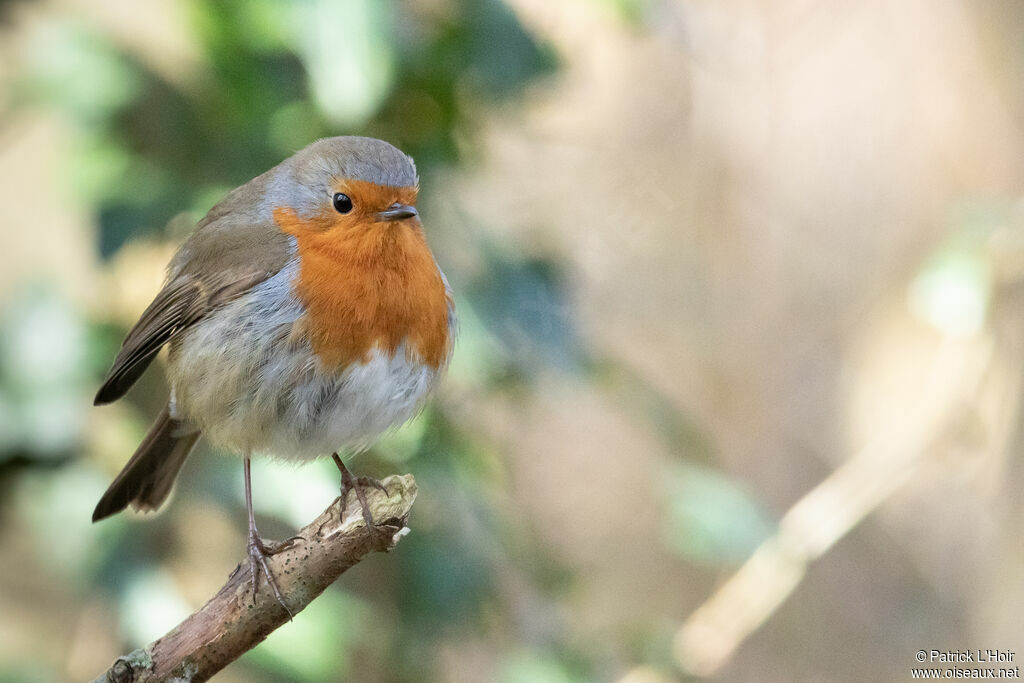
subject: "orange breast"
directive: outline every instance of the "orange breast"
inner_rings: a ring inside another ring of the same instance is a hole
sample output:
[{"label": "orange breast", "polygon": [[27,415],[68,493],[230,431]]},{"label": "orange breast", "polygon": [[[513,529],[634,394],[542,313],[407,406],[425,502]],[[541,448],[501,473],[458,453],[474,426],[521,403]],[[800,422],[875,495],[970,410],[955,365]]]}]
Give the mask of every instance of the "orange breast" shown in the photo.
[{"label": "orange breast", "polygon": [[449,350],[448,295],[418,221],[408,220],[391,224],[342,221],[329,212],[304,221],[290,208],[281,207],[274,210],[274,219],[284,232],[296,237],[300,262],[299,276],[294,289],[308,311],[303,322],[314,351],[325,366],[340,369],[354,362],[367,362],[375,347],[393,354],[404,340],[407,353],[436,369],[446,358]]}]

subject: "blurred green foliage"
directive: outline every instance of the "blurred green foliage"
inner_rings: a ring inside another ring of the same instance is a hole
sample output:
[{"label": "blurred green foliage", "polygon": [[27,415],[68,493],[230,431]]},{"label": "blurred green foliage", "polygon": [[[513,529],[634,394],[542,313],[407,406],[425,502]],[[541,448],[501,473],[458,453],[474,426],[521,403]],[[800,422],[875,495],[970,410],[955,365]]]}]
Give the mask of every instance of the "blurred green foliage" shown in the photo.
[{"label": "blurred green foliage", "polygon": [[708,468],[679,463],[665,481],[669,512],[663,532],[666,545],[689,560],[714,566],[739,564],[776,530],[765,514],[759,509],[752,494],[738,486],[733,480]]},{"label": "blurred green foliage", "polygon": [[36,69],[22,84],[21,97],[56,105],[80,125],[83,149],[76,155],[75,184],[99,214],[101,254],[108,256],[139,232],[161,230],[178,211],[204,212],[227,190],[246,181],[317,138],[337,134],[362,134],[389,140],[416,158],[428,190],[433,166],[458,161],[470,151],[475,118],[483,106],[515,95],[526,82],[554,68],[554,54],[527,34],[508,9],[498,0],[460,0],[432,14],[412,2],[379,3],[368,0],[308,0],[292,3],[232,1],[228,2],[192,2],[189,8],[204,61],[185,87],[170,82],[72,19],[40,37]]},{"label": "blurred green foliage", "polygon": [[87,356],[90,347],[89,329],[79,313],[45,286],[33,285],[25,289],[15,304],[3,312],[0,326],[9,332],[0,337],[0,463],[17,457],[46,459],[68,454],[80,439],[85,417],[81,404],[93,378]]},{"label": "blurred green foliage", "polygon": [[[248,180],[315,139],[340,133],[386,138],[416,158],[423,184],[423,203],[431,203],[435,168],[473,161],[473,142],[482,112],[515,99],[526,84],[556,69],[554,51],[531,36],[500,0],[457,0],[443,5],[365,0],[308,0],[292,3],[232,0],[188,3],[188,14],[201,57],[194,72],[172,82],[74,15],[47,25],[35,37],[29,66],[9,96],[16,106],[53,108],[63,113],[76,133],[66,182],[96,217],[99,255],[107,260],[132,238],[162,234],[175,216],[197,219],[230,188]],[[388,680],[421,680],[437,666],[430,645],[443,634],[471,630],[494,595],[495,572],[501,564],[518,562],[493,541],[505,524],[483,498],[497,469],[492,454],[435,407],[407,428],[384,440],[358,469],[386,473],[398,462],[416,474],[422,487],[460,514],[436,514],[403,543],[393,565],[395,594],[367,601],[335,588],[242,660],[255,680],[334,680],[349,673],[355,652],[384,648]],[[81,442],[92,389],[121,336],[104,320],[87,320],[43,290],[23,293],[21,304],[6,312],[5,329],[20,330],[0,346],[1,461],[20,454],[24,463],[68,462]],[[176,548],[173,515],[158,516],[143,529],[120,517],[92,530],[78,508],[82,498],[102,492],[105,475],[86,462],[67,463],[59,476],[29,477],[19,489],[26,499],[50,501],[44,506],[26,504],[27,523],[49,536],[62,524],[80,540],[60,548],[60,564],[82,592],[99,585],[119,605],[124,648],[136,647],[181,618],[186,604],[161,565]],[[479,245],[487,257],[487,277],[470,278],[449,270],[464,316],[463,339],[470,348],[490,348],[486,364],[472,358],[455,370],[474,383],[500,382],[549,365],[572,371],[584,354],[570,323],[568,296],[553,260],[523,260],[501,245]],[[284,532],[309,518],[309,501],[319,507],[334,494],[337,476],[316,465],[296,471],[262,463],[256,471],[256,501],[270,531]],[[241,518],[237,462],[199,456],[185,470],[176,492],[177,506],[204,500]],[[506,666],[508,680],[523,680],[532,671],[562,672],[564,666],[550,656],[519,653]],[[383,644],[370,642],[366,625],[379,610],[398,610]],[[136,390],[129,399],[151,409],[162,387],[155,382]],[[145,424],[133,416],[127,432],[141,432]],[[259,486],[273,476],[279,486]]]},{"label": "blurred green foliage", "polygon": [[944,333],[962,337],[976,334],[983,326],[989,311],[994,285],[989,243],[994,232],[1000,227],[1012,221],[1014,207],[1007,202],[988,199],[974,199],[960,202],[951,212],[947,237],[932,251],[921,265],[909,289],[908,300],[911,309],[918,317]]},{"label": "blurred green foliage", "polygon": [[[534,38],[500,0],[455,0],[445,3],[338,0],[193,2],[186,6],[199,57],[193,72],[169,81],[88,23],[71,15],[46,25],[36,34],[29,66],[9,95],[15,106],[53,108],[73,124],[75,146],[60,186],[69,188],[96,218],[98,256],[109,260],[129,241],[143,236],[181,239],[174,226],[190,225],[232,187],[243,183],[319,137],[353,133],[387,139],[417,159],[426,210],[443,196],[433,180],[445,166],[473,164],[476,134],[487,111],[516,101],[526,86],[558,69],[553,49]],[[68,542],[38,549],[38,555],[70,589],[83,597],[98,589],[116,606],[120,620],[116,630],[126,652],[180,621],[189,608],[167,567],[179,554],[182,508],[211,509],[243,524],[243,504],[237,460],[197,456],[186,467],[175,490],[175,513],[156,516],[142,528],[124,514],[93,528],[83,510],[103,492],[110,474],[78,456],[89,438],[94,449],[137,443],[166,392],[157,371],[151,371],[128,398],[129,408],[111,433],[87,436],[91,394],[125,331],[102,317],[89,317],[44,287],[29,286],[3,314],[0,344],[0,485],[19,480],[7,502],[18,523],[43,538],[64,537]],[[388,561],[383,585],[333,588],[238,663],[249,680],[337,681],[367,665],[385,680],[425,681],[439,676],[438,641],[518,627],[500,585],[502,572],[521,572],[543,596],[563,596],[571,587],[571,575],[529,537],[534,533],[495,505],[507,465],[491,446],[436,405],[358,460],[357,471],[380,475],[400,469],[413,472],[425,494],[417,504],[415,530]],[[516,391],[548,372],[596,376],[602,370],[671,447],[707,459],[709,448],[696,428],[672,410],[665,398],[594,358],[577,329],[564,263],[545,253],[528,254],[468,226],[427,223],[431,233],[469,239],[480,261],[470,273],[445,264],[456,293],[462,329],[451,373],[459,383],[493,392]],[[708,471],[689,468],[667,478],[671,502],[664,542],[689,560],[731,563],[765,535],[768,525],[746,494]],[[255,500],[264,534],[282,537],[313,517],[337,491],[337,476],[330,462],[295,468],[262,461],[254,463]],[[497,667],[502,681],[582,681],[594,678],[602,655],[569,644],[558,626],[546,625],[539,636],[514,641]],[[646,2],[617,0],[606,3],[625,20],[638,22]],[[30,663],[0,663],[0,680],[32,680]]]}]

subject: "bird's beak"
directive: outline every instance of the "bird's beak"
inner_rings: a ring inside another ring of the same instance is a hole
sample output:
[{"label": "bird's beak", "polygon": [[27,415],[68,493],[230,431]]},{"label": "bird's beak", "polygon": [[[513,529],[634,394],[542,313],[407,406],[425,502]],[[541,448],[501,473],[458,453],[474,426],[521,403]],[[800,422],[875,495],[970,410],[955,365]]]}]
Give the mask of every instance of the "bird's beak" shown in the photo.
[{"label": "bird's beak", "polygon": [[387,221],[398,221],[418,216],[418,211],[412,206],[399,203],[395,203],[386,210],[378,212],[376,214],[378,221],[384,222]]}]

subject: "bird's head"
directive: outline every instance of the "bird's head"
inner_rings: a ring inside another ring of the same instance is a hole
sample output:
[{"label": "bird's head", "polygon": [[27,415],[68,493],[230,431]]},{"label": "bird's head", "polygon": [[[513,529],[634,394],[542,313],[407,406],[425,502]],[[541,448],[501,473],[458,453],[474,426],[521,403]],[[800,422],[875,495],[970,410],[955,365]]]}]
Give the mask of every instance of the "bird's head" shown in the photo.
[{"label": "bird's head", "polygon": [[267,201],[275,221],[284,231],[297,237],[319,235],[332,242],[360,235],[370,236],[404,224],[419,227],[419,215],[415,206],[418,192],[418,178],[413,160],[392,145],[377,139],[347,136],[322,139],[308,146],[279,167],[268,180]]}]

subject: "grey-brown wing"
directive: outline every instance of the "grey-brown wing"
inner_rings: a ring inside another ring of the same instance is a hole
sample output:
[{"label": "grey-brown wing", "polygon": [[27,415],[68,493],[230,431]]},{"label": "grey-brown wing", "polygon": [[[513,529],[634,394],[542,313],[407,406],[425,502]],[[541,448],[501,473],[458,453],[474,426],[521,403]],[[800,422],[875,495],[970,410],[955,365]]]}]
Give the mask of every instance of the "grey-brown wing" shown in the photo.
[{"label": "grey-brown wing", "polygon": [[292,250],[288,235],[282,232],[265,213],[260,201],[271,173],[267,172],[231,192],[205,216],[171,261],[169,280],[129,333],[94,400],[95,405],[109,403],[123,396],[144,371],[163,345],[171,341],[215,308],[226,303],[279,271],[291,257]]},{"label": "grey-brown wing", "polygon": [[121,398],[142,374],[163,345],[171,341],[212,310],[238,296],[272,274],[260,269],[231,277],[202,278],[187,274],[181,275],[169,282],[159,293],[128,334],[94,400],[94,405],[106,404]]}]

